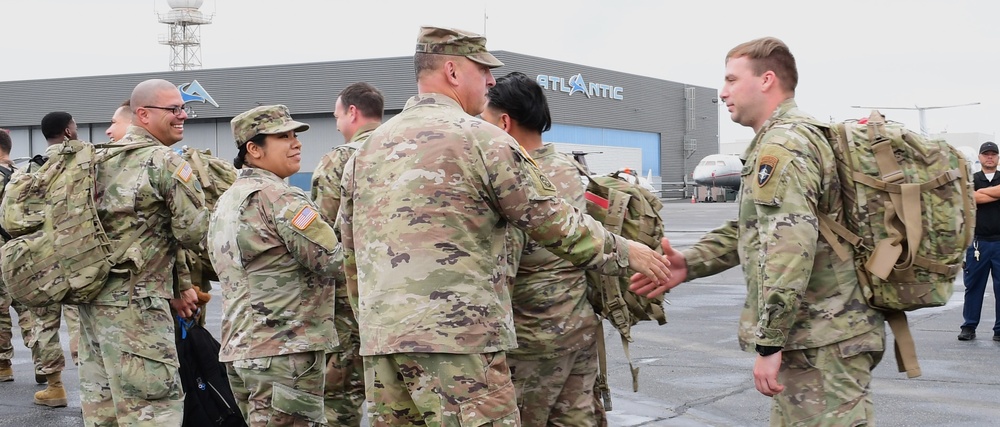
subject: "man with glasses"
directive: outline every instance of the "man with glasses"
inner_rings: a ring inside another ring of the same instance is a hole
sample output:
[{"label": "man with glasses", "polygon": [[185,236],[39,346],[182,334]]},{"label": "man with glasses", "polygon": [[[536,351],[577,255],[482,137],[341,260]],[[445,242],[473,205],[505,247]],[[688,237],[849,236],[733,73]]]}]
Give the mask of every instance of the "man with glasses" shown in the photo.
[{"label": "man with glasses", "polygon": [[137,270],[132,274],[112,272],[104,286],[92,302],[79,305],[81,322],[80,365],[81,401],[86,425],[181,425],[183,402],[170,306],[186,317],[190,317],[197,301],[196,291],[189,289],[173,302],[173,270],[178,243],[189,250],[203,251],[208,212],[203,191],[189,164],[169,147],[182,139],[184,123],[187,117],[179,89],[168,81],[153,79],[138,84],[131,94],[132,124],[119,142],[132,147],[114,147],[106,151],[96,177],[97,211],[103,227],[113,242],[122,241],[144,223],[147,227],[126,252]]},{"label": "man with glasses", "polygon": [[[975,191],[975,200],[977,204],[975,236],[972,246],[967,250],[963,280],[965,286],[963,316],[964,320],[957,340],[964,341],[973,340],[976,336],[975,332],[980,320],[987,281],[992,274],[994,295],[997,296],[1000,291],[1000,219],[1000,178],[997,174],[998,156],[998,146],[993,141],[981,144],[979,158],[982,170],[972,175]],[[993,341],[1000,341],[1000,298],[998,298],[995,315]]]}]

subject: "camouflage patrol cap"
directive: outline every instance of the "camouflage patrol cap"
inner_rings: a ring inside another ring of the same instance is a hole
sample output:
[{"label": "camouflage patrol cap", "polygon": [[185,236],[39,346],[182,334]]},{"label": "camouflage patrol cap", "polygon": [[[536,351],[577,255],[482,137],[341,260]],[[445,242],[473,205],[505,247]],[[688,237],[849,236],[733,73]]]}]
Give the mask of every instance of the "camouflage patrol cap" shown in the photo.
[{"label": "camouflage patrol cap", "polygon": [[416,45],[416,53],[425,53],[458,56],[464,56],[475,62],[491,68],[495,68],[505,65],[486,50],[486,38],[478,34],[456,29],[424,26],[420,28]]},{"label": "camouflage patrol cap", "polygon": [[293,130],[297,132],[309,130],[308,124],[292,120],[290,113],[287,107],[283,105],[269,105],[256,107],[240,114],[231,120],[231,126],[237,147],[241,146],[252,138],[259,134],[277,134]]}]

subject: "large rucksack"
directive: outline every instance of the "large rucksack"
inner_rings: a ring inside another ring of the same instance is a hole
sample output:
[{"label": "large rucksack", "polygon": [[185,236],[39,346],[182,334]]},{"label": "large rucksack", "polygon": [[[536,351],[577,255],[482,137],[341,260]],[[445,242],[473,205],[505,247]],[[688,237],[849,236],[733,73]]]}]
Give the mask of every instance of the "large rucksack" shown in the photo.
[{"label": "large rucksack", "polygon": [[[210,150],[201,150],[185,146],[180,151],[180,156],[190,164],[195,175],[201,184],[205,197],[207,205],[213,212],[218,199],[235,182],[237,175],[236,170],[232,164],[213,156]],[[219,281],[206,252],[201,254],[179,247],[176,265],[176,281],[199,286],[202,291],[208,292],[211,287],[211,281]]]},{"label": "large rucksack", "polygon": [[[578,164],[582,174],[588,178],[586,198],[588,214],[603,225],[607,230],[626,238],[643,244],[662,254],[661,240],[664,235],[663,221],[659,213],[663,205],[658,197],[637,183],[630,182],[620,171],[602,176],[591,176]],[[634,341],[630,333],[631,327],[641,321],[654,320],[660,325],[666,324],[666,316],[662,306],[664,301],[663,294],[651,299],[629,291],[630,278],[602,275],[594,271],[587,271],[588,298],[597,314],[608,321],[618,330],[633,380],[633,391],[638,391],[638,379],[639,369],[633,365],[629,352],[628,343]],[[605,410],[611,411],[612,407],[607,379],[606,351],[603,334],[599,334],[598,347],[600,371],[595,387],[604,401]]]},{"label": "large rucksack", "polygon": [[179,374],[185,395],[182,426],[187,427],[221,426],[226,427],[246,426],[229,383],[225,365],[219,361],[218,357],[221,346],[211,333],[192,319],[187,320],[177,316],[179,324],[176,343],[179,365]]},{"label": "large rucksack", "polygon": [[[7,187],[0,208],[0,226],[13,237],[3,245],[0,263],[3,279],[12,298],[29,306],[42,306],[56,303],[77,304],[90,302],[103,287],[112,268],[134,269],[132,262],[124,263],[125,252],[147,228],[144,223],[122,240],[112,244],[99,220],[95,198],[95,182],[96,170],[105,151],[98,152],[98,146],[77,139],[64,142],[45,164],[34,172],[16,174]],[[121,147],[113,155],[154,145],[150,142],[124,145],[105,144],[99,147]]]},{"label": "large rucksack", "polygon": [[884,311],[895,339],[894,345],[898,368],[912,378],[921,374],[905,311],[945,305],[953,293],[954,280],[962,267],[963,254],[972,241],[976,206],[967,163],[963,154],[942,140],[927,138],[907,129],[901,123],[889,122],[877,111],[872,112],[866,123],[855,121],[817,125],[832,147],[836,157],[844,210],[844,216],[836,221],[820,214],[820,232],[841,259],[848,260],[852,255],[836,242],[840,238],[852,245],[859,284],[870,306]]}]

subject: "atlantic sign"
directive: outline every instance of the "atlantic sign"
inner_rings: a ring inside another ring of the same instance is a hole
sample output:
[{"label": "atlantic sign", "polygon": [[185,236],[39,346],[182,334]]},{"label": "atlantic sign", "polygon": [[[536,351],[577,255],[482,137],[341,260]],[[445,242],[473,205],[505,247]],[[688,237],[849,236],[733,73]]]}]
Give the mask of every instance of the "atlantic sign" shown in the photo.
[{"label": "atlantic sign", "polygon": [[602,83],[586,82],[581,74],[577,74],[567,79],[558,76],[542,75],[538,75],[536,78],[537,83],[545,89],[567,93],[571,96],[576,93],[583,93],[588,98],[592,98],[596,97],[619,100],[623,100],[623,88]]}]

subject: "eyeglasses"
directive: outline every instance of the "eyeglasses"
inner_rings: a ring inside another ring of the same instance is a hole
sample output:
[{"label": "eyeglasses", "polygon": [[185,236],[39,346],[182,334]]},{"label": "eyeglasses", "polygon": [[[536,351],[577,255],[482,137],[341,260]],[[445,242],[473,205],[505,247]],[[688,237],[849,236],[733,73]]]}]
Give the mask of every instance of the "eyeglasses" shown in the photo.
[{"label": "eyeglasses", "polygon": [[171,106],[167,107],[155,106],[144,106],[141,108],[150,108],[163,110],[171,112],[174,116],[180,116],[183,111],[184,113],[184,106]]}]

